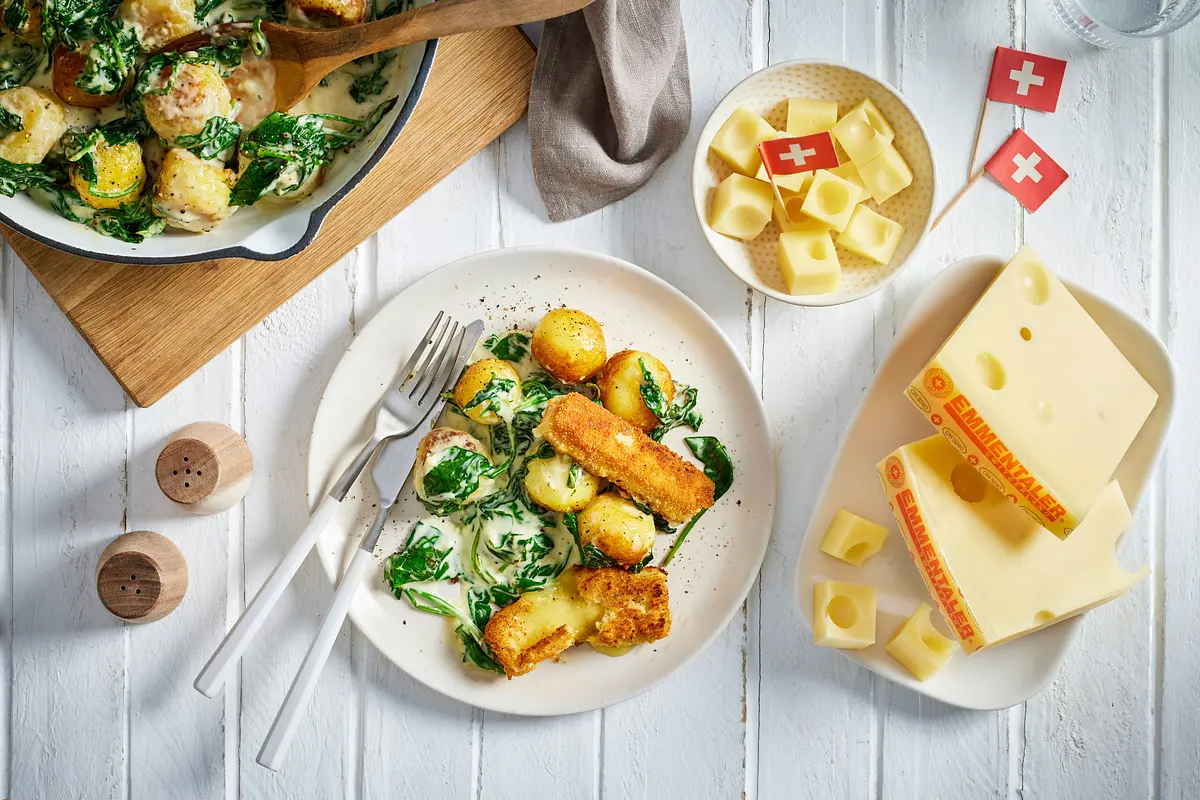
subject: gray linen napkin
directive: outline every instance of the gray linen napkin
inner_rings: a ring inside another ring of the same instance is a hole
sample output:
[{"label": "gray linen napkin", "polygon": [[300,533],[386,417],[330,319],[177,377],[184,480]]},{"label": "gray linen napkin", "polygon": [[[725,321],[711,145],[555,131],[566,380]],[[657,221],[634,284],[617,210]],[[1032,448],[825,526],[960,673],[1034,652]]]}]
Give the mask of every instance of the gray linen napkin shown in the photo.
[{"label": "gray linen napkin", "polygon": [[534,179],[552,221],[562,221],[582,216],[628,195],[648,181],[659,165],[677,149],[688,132],[691,110],[687,57],[679,0],[597,0],[583,10],[546,22],[538,50],[529,109]]}]

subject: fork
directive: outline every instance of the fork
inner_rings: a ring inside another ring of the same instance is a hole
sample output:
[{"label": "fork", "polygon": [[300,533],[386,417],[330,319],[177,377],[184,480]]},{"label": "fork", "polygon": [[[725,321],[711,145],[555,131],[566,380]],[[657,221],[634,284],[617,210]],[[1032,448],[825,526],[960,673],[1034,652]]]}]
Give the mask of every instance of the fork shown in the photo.
[{"label": "fork", "polygon": [[484,328],[481,320],[463,328],[443,312],[439,312],[433,323],[384,394],[377,411],[375,427],[365,444],[320,503],[303,532],[272,573],[196,678],[194,687],[207,697],[214,697],[224,684],[321,534],[336,514],[340,505],[368,461],[382,442],[410,434],[420,425],[452,379],[456,379]]}]

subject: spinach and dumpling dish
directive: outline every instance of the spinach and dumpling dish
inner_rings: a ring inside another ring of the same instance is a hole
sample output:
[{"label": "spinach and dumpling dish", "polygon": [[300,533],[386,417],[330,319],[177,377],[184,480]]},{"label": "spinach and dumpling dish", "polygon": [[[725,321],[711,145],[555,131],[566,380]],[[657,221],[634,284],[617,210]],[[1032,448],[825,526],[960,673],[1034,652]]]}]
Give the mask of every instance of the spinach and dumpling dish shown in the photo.
[{"label": "spinach and dumpling dish", "polygon": [[[415,609],[447,618],[466,665],[514,678],[582,643],[614,657],[670,634],[671,616],[666,568],[704,513],[728,490],[734,477],[731,457],[717,438],[699,434],[698,390],[674,381],[666,364],[648,352],[627,350],[608,357],[601,324],[582,311],[560,308],[547,313],[532,331],[511,331],[485,339],[455,386],[443,415],[419,445],[413,487],[429,516],[414,523],[404,544],[385,561],[384,576],[391,593]],[[661,442],[677,426],[692,430],[682,441],[699,466]]]},{"label": "spinach and dumpling dish", "polygon": [[[67,219],[132,244],[168,231],[200,233],[212,230],[241,207],[256,205],[268,208],[305,198],[319,187],[333,159],[369,135],[395,106],[401,59],[397,50],[365,57],[332,73],[300,105],[286,113],[274,111],[274,72],[259,25],[264,19],[299,25],[330,27],[358,24],[407,10],[410,0],[6,0],[0,20],[0,194],[11,197],[23,191]],[[176,39],[212,24],[246,21],[244,36],[219,40],[190,52],[154,52]]]}]

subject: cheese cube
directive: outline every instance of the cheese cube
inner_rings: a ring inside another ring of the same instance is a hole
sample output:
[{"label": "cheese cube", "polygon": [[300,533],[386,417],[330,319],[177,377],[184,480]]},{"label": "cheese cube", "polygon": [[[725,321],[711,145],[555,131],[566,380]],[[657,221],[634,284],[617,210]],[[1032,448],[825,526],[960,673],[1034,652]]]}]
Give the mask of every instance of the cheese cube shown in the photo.
[{"label": "cheese cube", "polygon": [[875,641],[876,603],[876,588],[869,586],[827,580],[814,584],[813,607],[814,617],[813,621],[814,639],[816,645],[857,650],[872,645]]},{"label": "cheese cube", "polygon": [[[780,196],[783,200],[782,213],[791,222],[798,223],[811,218],[803,213],[803,204],[806,199],[808,191],[806,186],[803,192],[780,191]],[[780,207],[777,201],[775,207]],[[823,226],[827,229],[829,225]]]},{"label": "cheese cube", "polygon": [[774,195],[769,184],[738,174],[732,174],[720,183],[714,193],[709,225],[717,232],[731,237],[749,240],[758,236],[770,219]]},{"label": "cheese cube", "polygon": [[913,182],[913,171],[894,146],[889,145],[879,156],[864,164],[857,165],[862,181],[876,203],[882,204]]},{"label": "cheese cube", "polygon": [[[798,193],[804,192],[813,179],[814,171],[806,171],[799,173],[784,175],[776,175],[775,182],[780,189]],[[770,183],[765,167],[760,164],[759,168],[754,177],[758,180]]]},{"label": "cheese cube", "polygon": [[710,149],[714,152],[735,170],[746,176],[753,176],[761,164],[761,158],[757,148],[761,142],[775,137],[776,131],[766,120],[744,107],[739,106],[719,129],[710,145]]},{"label": "cheese cube", "polygon": [[834,229],[840,232],[845,228],[861,194],[859,187],[825,170],[818,170],[812,182],[802,205],[803,213],[827,223]]},{"label": "cheese cube", "polygon": [[820,551],[856,566],[861,566],[865,560],[879,551],[887,537],[887,529],[843,509],[839,509],[834,516],[820,544]]},{"label": "cheese cube", "polygon": [[1068,618],[1120,596],[1149,573],[1145,567],[1131,574],[1120,566],[1115,551],[1118,538],[1131,525],[1131,515],[1116,481],[1109,483],[1097,499],[1091,513],[1070,538],[1061,542],[987,482],[942,435],[935,435],[898,449],[878,465],[879,475],[910,552],[935,601],[964,652],[994,646]]},{"label": "cheese cube", "polygon": [[801,231],[812,232],[827,232],[831,229],[827,223],[801,214],[796,222],[787,218],[779,203],[775,203],[773,207],[773,218],[781,233]]},{"label": "cheese cube", "polygon": [[885,650],[920,681],[926,681],[941,669],[952,657],[955,643],[935,629],[930,619],[931,607],[923,602],[918,609],[907,619],[885,645]]},{"label": "cheese cube", "polygon": [[862,190],[858,202],[864,202],[869,195],[867,188],[861,177],[857,168],[851,161],[844,160],[839,166],[828,170],[832,174],[857,186]]},{"label": "cheese cube", "polygon": [[861,109],[865,114],[872,127],[889,137],[894,138],[894,129],[878,109],[871,99],[866,98],[853,108],[852,107],[851,112]]},{"label": "cheese cube", "polygon": [[889,263],[903,236],[904,227],[899,223],[882,216],[865,206],[860,205],[856,207],[846,228],[838,235],[837,244],[845,249],[881,264]]},{"label": "cheese cube", "polygon": [[879,156],[891,143],[894,137],[893,133],[876,129],[871,123],[865,110],[861,107],[857,107],[840,119],[832,129],[832,134],[842,146],[855,164],[860,166]]},{"label": "cheese cube", "polygon": [[818,294],[836,291],[840,287],[841,267],[828,230],[804,230],[781,233],[777,247],[777,261],[789,294],[796,295]]},{"label": "cheese cube", "polygon": [[1025,245],[998,275],[961,323],[908,388],[908,396],[992,484],[1058,536],[1066,538],[1091,509],[1157,402],[1157,394],[1030,247]]},{"label": "cheese cube", "polygon": [[789,136],[802,136],[829,131],[837,121],[837,103],[832,101],[802,98],[789,98],[786,129]]}]

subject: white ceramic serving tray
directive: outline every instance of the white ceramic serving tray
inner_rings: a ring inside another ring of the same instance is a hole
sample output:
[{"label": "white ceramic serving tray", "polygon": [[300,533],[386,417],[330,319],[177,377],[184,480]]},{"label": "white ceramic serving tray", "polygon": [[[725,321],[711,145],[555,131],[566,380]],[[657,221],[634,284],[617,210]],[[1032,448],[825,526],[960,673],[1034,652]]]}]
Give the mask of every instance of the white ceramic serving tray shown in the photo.
[{"label": "white ceramic serving tray", "polygon": [[[697,525],[668,569],[672,628],[669,637],[613,659],[584,645],[564,652],[560,663],[544,663],[530,674],[511,680],[464,667],[451,641],[451,629],[442,618],[416,611],[391,595],[383,579],[382,560],[402,544],[415,520],[426,515],[408,483],[403,489],[376,550],[376,562],[349,610],[352,621],[382,653],[415,679],[444,694],[482,708],[524,715],[551,715],[593,710],[634,696],[668,676],[714,640],[740,608],[760,569],[772,530],[776,475],[771,436],[763,404],[739,353],[707,315],[677,289],[639,267],[609,256],[567,249],[516,248],[482,253],[449,265],[414,283],[381,309],[354,340],[331,377],[315,417],[308,462],[308,495],[314,504],[365,440],[378,398],[439,308],[463,322],[482,317],[490,334],[518,327],[529,331],[549,309],[564,305],[584,310],[602,323],[609,354],[628,347],[649,350],[668,364],[677,380],[698,387],[704,434],[717,436],[728,448],[736,469],[732,488]],[[318,542],[317,551],[327,575],[335,581],[374,516],[375,491],[364,474]],[[666,444],[684,453],[683,429],[667,435]],[[674,539],[661,536],[655,547],[657,564]]]},{"label": "white ceramic serving tray", "polygon": [[[692,168],[693,204],[703,235],[723,264],[748,286],[778,300],[794,305],[815,306],[837,305],[866,297],[890,283],[916,254],[931,222],[937,172],[928,136],[912,106],[894,86],[846,64],[816,60],[799,60],[774,64],[745,78],[718,103],[699,135]],[[778,228],[773,220],[756,239],[746,242],[717,233],[708,226],[712,197],[718,184],[732,173],[732,169],[708,149],[714,136],[737,106],[745,106],[762,116],[778,130],[785,129],[788,97],[836,100],[841,114],[866,98],[871,99],[896,130],[894,144],[914,171],[914,183],[881,205],[868,198],[866,206],[904,225],[906,230],[890,263],[882,266],[838,247],[838,256],[843,268],[842,285],[837,292],[817,295],[788,295],[776,258]]]},{"label": "white ceramic serving tray", "polygon": [[[885,642],[922,601],[934,605],[892,516],[875,465],[898,446],[932,435],[935,431],[904,395],[906,387],[963,318],[1005,262],[1001,258],[982,256],[962,260],[943,271],[922,293],[853,417],[813,514],[799,554],[795,583],[800,614],[811,630],[813,583],[828,579],[871,585],[878,588],[877,644],[859,651],[842,650],[843,655],[894,681],[943,702],[971,709],[999,709],[1021,703],[1041,690],[1055,676],[1086,615],[1079,616],[990,650],[979,651],[968,658],[958,650],[947,666],[923,684],[884,651]],[[1130,507],[1134,508],[1163,448],[1175,400],[1173,363],[1163,344],[1143,325],[1107,300],[1067,282],[1068,289],[1156,391],[1159,401],[1115,473]],[[886,526],[890,533],[881,551],[858,568],[820,552],[819,543],[839,507]],[[949,631],[936,610],[931,614],[936,626],[947,636]]]}]

